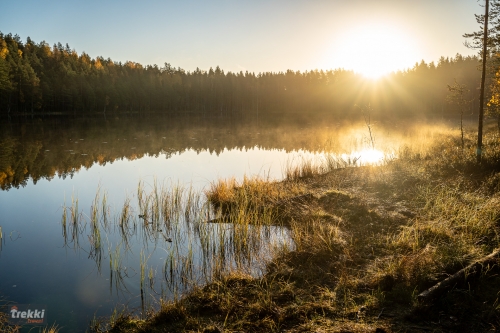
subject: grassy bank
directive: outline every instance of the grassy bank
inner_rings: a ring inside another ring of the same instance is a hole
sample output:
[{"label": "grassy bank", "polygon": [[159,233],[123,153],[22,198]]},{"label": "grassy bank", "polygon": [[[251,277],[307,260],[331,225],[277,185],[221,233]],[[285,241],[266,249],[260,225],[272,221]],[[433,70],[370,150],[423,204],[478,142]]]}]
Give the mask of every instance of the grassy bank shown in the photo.
[{"label": "grassy bank", "polygon": [[[288,226],[296,246],[294,250],[277,252],[262,277],[254,278],[235,269],[175,301],[161,304],[160,311],[150,313],[145,320],[123,314],[115,317],[107,328],[109,332],[358,332],[437,332],[460,331],[480,332],[494,330],[500,327],[499,277],[496,265],[486,266],[476,278],[461,282],[432,302],[421,302],[416,295],[499,247],[500,195],[500,140],[494,131],[486,137],[482,164],[476,164],[474,137],[470,135],[463,150],[459,138],[447,135],[435,137],[433,142],[425,146],[401,147],[396,158],[382,165],[335,169],[341,161],[332,161],[319,165],[305,164],[297,169],[289,170],[285,181],[278,183],[248,179],[239,184],[231,180],[214,184],[207,194],[212,203],[227,214],[250,209],[256,214],[262,214]],[[103,325],[95,324],[95,331],[103,331]]]}]

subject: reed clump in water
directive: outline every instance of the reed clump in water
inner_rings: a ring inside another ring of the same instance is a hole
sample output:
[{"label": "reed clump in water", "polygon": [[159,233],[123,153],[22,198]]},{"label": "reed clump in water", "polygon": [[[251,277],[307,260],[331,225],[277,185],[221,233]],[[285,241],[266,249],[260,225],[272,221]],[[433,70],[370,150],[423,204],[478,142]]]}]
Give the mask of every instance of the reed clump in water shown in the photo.
[{"label": "reed clump in water", "polygon": [[[431,304],[423,304],[415,297],[422,291],[456,271],[499,247],[500,193],[500,141],[497,133],[489,133],[485,139],[486,145],[482,164],[476,164],[474,135],[466,135],[463,150],[460,138],[437,134],[427,147],[409,146],[400,148],[397,159],[388,160],[384,165],[341,169],[306,177],[292,177],[294,184],[276,183],[256,186],[264,191],[248,195],[250,184],[243,189],[236,183],[215,184],[211,195],[221,208],[226,204],[229,212],[247,214],[248,209],[305,193],[312,194],[312,199],[299,205],[292,205],[286,208],[296,210],[289,224],[295,247],[286,251],[277,251],[262,275],[255,277],[236,270],[218,275],[207,285],[196,288],[178,300],[164,304],[150,319],[141,321],[122,320],[113,329],[126,332],[171,331],[249,331],[256,332],[287,331],[345,331],[360,332],[407,331],[410,326],[417,330],[452,331],[486,331],[500,322],[497,294],[500,284],[496,266],[485,267],[475,280],[465,281]],[[239,198],[257,198],[250,206],[238,207]],[[284,191],[285,187],[300,188],[300,192]]]},{"label": "reed clump in water", "polygon": [[237,182],[234,178],[213,183],[205,193],[208,201],[212,206],[216,216],[222,216],[226,222],[241,224],[261,224],[265,223],[278,224],[278,214],[283,213],[279,208],[291,197],[299,196],[305,192],[298,182],[274,182],[258,178],[251,178],[245,177],[241,183]]}]

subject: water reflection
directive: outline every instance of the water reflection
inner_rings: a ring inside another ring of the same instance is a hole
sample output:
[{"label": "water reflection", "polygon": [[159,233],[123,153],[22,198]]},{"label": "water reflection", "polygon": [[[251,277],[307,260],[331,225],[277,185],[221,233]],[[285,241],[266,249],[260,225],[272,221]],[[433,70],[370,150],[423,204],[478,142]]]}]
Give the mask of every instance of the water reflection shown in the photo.
[{"label": "water reflection", "polygon": [[294,123],[276,125],[264,124],[198,120],[140,119],[102,120],[78,120],[63,122],[53,120],[25,123],[14,126],[10,124],[0,124],[0,187],[4,190],[14,187],[25,186],[30,179],[36,184],[40,179],[71,178],[79,171],[97,165],[103,166],[120,161],[132,161],[147,157],[163,157],[167,158],[188,152],[199,154],[205,152],[218,156],[228,150],[246,151],[256,148],[266,150],[321,152],[325,151],[338,153],[364,150],[364,140],[351,135],[347,137],[344,130],[330,124],[298,125]]}]

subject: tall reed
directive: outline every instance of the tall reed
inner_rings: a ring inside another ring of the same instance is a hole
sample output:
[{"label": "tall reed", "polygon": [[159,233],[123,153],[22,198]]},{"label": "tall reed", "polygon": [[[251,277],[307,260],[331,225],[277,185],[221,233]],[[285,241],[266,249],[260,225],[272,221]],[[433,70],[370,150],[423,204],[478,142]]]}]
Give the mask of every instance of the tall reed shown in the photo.
[{"label": "tall reed", "polygon": [[111,249],[112,244],[108,249],[109,257],[110,282],[110,291],[112,294],[114,284],[115,290],[117,294],[121,291],[127,291],[124,281],[123,269],[122,265],[121,246],[121,242],[115,246],[114,252]]},{"label": "tall reed", "polygon": [[[79,211],[78,202],[78,198],[72,193],[71,201],[70,214],[71,221],[70,225],[71,231],[71,241],[73,242],[75,250],[79,248],[79,238],[81,231],[80,220],[81,214]],[[65,213],[63,213],[64,217]]]},{"label": "tall reed", "polygon": [[62,233],[64,241],[64,245],[67,246],[67,242],[68,238],[67,233],[67,211],[66,202],[65,200],[63,205],[62,212],[61,224],[62,228]]}]

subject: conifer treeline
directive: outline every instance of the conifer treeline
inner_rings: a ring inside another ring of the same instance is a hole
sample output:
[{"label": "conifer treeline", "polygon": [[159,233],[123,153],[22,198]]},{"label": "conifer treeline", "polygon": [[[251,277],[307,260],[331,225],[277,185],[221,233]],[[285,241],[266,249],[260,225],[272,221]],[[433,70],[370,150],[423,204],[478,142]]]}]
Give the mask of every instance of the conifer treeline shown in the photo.
[{"label": "conifer treeline", "polygon": [[92,58],[84,52],[79,54],[68,46],[60,43],[51,47],[45,42],[36,43],[29,38],[24,44],[19,36],[5,35],[0,32],[0,115],[65,113],[81,116],[99,113],[111,114],[128,112],[141,113],[197,114],[206,116],[248,114],[294,113],[298,114],[327,113],[341,117],[355,105],[372,105],[377,112],[388,115],[444,115],[454,110],[445,99],[448,94],[447,85],[453,83],[455,79],[471,88],[469,99],[473,99],[480,78],[478,57],[463,57],[459,55],[451,59],[442,57],[437,64],[421,62],[411,69],[393,74],[376,84],[349,70],[324,70],[254,73],[246,72],[233,73],[224,71],[218,67],[206,71],[198,69],[192,72],[173,67],[167,63],[162,67],[142,65],[134,62],[119,63],[102,57]]}]

